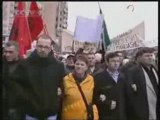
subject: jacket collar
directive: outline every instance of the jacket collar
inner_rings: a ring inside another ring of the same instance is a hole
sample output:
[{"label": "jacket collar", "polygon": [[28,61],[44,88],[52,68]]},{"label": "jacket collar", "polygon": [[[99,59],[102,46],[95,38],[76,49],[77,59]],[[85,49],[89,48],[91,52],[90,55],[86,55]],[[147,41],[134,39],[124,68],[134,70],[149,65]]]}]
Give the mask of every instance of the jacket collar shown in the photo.
[{"label": "jacket collar", "polygon": [[36,65],[41,65],[39,66],[43,65],[41,66],[46,65],[47,65],[51,63],[53,60],[56,61],[53,55],[53,52],[50,52],[48,56],[45,58],[43,58],[38,55],[36,50],[34,50],[31,54],[28,59],[29,59]]}]

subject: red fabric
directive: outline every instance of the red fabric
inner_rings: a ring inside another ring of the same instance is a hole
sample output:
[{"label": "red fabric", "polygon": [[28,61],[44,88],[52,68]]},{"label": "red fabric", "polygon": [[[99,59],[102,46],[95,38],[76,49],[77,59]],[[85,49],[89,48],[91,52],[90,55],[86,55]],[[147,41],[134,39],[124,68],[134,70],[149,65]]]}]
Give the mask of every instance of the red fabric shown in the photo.
[{"label": "red fabric", "polygon": [[39,13],[40,11],[38,7],[36,2],[31,2],[30,8],[30,12],[28,17],[28,21],[31,34],[32,41],[36,40],[41,31],[42,31],[44,26],[43,25],[43,21],[41,15]]},{"label": "red fabric", "polygon": [[22,59],[23,57],[26,53],[27,50],[31,48],[31,38],[28,24],[27,17],[25,14],[25,2],[19,2],[18,4],[17,11],[18,11],[13,22],[12,28],[10,34],[9,40],[13,40],[18,42],[19,44],[19,54]]}]

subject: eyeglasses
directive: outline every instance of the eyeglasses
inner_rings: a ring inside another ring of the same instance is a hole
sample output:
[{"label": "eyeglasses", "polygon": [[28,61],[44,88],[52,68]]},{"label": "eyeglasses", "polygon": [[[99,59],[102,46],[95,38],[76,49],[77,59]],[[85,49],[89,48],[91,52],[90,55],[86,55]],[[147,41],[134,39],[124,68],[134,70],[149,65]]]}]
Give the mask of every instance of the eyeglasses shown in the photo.
[{"label": "eyeglasses", "polygon": [[12,54],[15,52],[13,51],[4,51],[4,54],[8,54],[6,53]]},{"label": "eyeglasses", "polygon": [[47,46],[37,45],[37,48],[42,49],[42,48],[46,50],[48,50],[52,47]]}]

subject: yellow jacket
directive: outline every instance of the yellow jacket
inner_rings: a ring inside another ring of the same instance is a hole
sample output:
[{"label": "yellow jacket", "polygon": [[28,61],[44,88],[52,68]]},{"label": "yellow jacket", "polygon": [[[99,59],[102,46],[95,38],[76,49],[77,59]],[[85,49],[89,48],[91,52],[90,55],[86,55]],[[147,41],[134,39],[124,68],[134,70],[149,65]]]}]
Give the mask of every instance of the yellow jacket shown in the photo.
[{"label": "yellow jacket", "polygon": [[[80,92],[72,74],[71,72],[69,75],[65,76],[63,81],[64,93],[64,97],[62,107],[62,120],[86,120],[87,116],[87,110],[84,102]],[[80,84],[81,87],[87,100],[88,104],[92,102],[93,91],[94,85],[94,81],[92,76],[88,74],[86,78]],[[94,118],[97,120],[98,118],[98,112],[96,106],[94,105],[93,107],[95,112],[94,113]]]}]

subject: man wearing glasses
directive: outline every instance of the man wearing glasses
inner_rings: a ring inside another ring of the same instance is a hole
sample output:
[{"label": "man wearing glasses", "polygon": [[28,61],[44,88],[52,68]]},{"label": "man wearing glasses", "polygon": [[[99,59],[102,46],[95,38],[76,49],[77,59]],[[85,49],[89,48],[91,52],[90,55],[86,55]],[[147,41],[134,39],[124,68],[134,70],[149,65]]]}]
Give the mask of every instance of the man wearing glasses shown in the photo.
[{"label": "man wearing glasses", "polygon": [[52,41],[49,36],[45,35],[42,35],[38,38],[36,48],[31,54],[28,58],[21,62],[15,72],[11,77],[12,82],[11,80],[10,85],[15,87],[11,87],[12,95],[13,93],[15,99],[11,101],[11,105],[13,108],[16,107],[20,107],[22,110],[24,115],[24,119],[27,120],[40,120],[44,119],[51,120],[56,120],[57,118],[57,114],[59,106],[58,93],[58,88],[60,85],[64,75],[65,75],[65,72],[63,64],[59,62],[53,57],[52,48]]}]

